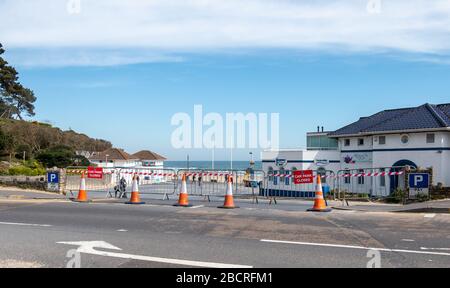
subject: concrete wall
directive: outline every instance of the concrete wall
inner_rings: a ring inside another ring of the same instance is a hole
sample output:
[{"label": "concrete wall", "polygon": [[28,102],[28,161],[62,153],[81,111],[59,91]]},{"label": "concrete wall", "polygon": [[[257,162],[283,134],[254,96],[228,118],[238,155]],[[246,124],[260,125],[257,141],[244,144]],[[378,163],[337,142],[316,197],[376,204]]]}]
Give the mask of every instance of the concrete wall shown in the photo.
[{"label": "concrete wall", "polygon": [[46,188],[46,181],[45,176],[32,176],[34,177],[26,176],[0,176],[0,185],[11,186],[36,189],[41,190],[45,190]]}]

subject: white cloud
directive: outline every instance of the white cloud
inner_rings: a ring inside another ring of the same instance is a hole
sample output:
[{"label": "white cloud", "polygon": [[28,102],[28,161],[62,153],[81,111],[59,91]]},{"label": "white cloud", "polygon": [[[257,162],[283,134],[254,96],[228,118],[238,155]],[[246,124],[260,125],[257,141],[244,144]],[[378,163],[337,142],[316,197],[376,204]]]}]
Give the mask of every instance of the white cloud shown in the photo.
[{"label": "white cloud", "polygon": [[[114,65],[150,61],[172,61],[171,55],[188,52],[223,51],[230,49],[280,48],[334,51],[338,50],[357,51],[390,51],[416,53],[448,54],[450,50],[450,0],[297,0],[89,0],[81,0],[80,14],[70,14],[67,9],[68,0],[0,0],[0,41],[11,48],[61,48],[80,49],[84,52],[86,65]],[[381,1],[381,13],[371,13],[367,9],[368,1]],[[53,55],[52,61],[61,65],[76,65],[77,59],[63,61],[63,54],[59,58]],[[133,48],[136,54],[119,52]],[[101,49],[101,57],[96,57]],[[78,58],[83,60],[78,51]]]}]

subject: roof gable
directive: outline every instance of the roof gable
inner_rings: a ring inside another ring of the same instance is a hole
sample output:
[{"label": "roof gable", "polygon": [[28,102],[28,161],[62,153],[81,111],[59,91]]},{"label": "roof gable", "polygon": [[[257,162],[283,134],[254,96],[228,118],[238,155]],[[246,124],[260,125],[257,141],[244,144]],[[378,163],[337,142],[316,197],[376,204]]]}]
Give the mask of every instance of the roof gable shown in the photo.
[{"label": "roof gable", "polygon": [[99,153],[90,157],[89,160],[101,160],[106,161],[106,157],[109,160],[125,160],[123,161],[130,160],[134,160],[137,158],[134,158],[124,151],[120,149],[114,148],[112,148],[105,151]]},{"label": "roof gable", "polygon": [[140,160],[146,160],[163,161],[168,159],[154,152],[146,150],[143,150],[132,155],[131,157],[133,157]]}]

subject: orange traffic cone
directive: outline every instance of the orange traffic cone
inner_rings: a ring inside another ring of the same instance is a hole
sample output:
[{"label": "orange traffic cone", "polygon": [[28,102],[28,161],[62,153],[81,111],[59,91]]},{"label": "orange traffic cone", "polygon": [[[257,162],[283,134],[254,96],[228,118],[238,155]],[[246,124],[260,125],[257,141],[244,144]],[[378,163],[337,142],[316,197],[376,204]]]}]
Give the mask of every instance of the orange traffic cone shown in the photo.
[{"label": "orange traffic cone", "polygon": [[235,206],[233,192],[233,177],[231,176],[228,177],[228,182],[227,191],[226,193],[224,205],[217,208],[226,209],[235,209],[240,207]]},{"label": "orange traffic cone", "polygon": [[315,203],[313,208],[308,210],[310,212],[330,212],[333,210],[328,208],[327,207],[324,197],[322,186],[321,176],[319,174],[317,177],[317,185],[316,190]]},{"label": "orange traffic cone", "polygon": [[89,202],[86,189],[86,183],[85,176],[84,172],[81,174],[80,187],[77,199],[76,198],[75,202],[84,203]]},{"label": "orange traffic cone", "polygon": [[141,205],[146,203],[144,201],[143,203],[140,199],[139,187],[138,182],[136,174],[133,178],[132,190],[131,194],[131,198],[129,202],[126,202],[126,204],[135,205]]},{"label": "orange traffic cone", "polygon": [[189,199],[187,189],[186,174],[184,174],[182,178],[182,182],[179,199],[178,203],[173,206],[177,207],[191,207],[193,206],[189,204]]}]

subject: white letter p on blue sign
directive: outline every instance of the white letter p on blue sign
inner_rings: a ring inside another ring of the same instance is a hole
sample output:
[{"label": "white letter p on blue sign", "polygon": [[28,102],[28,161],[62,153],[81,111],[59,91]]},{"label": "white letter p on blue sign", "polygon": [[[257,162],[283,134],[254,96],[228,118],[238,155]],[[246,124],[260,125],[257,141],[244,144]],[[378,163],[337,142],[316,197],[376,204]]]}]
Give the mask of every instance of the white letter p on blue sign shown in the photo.
[{"label": "white letter p on blue sign", "polygon": [[424,179],[423,175],[417,175],[414,177],[414,181],[415,187],[420,186],[418,185],[424,181]]}]

